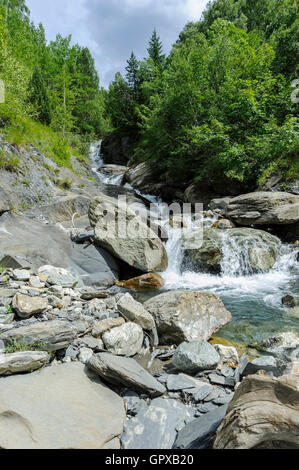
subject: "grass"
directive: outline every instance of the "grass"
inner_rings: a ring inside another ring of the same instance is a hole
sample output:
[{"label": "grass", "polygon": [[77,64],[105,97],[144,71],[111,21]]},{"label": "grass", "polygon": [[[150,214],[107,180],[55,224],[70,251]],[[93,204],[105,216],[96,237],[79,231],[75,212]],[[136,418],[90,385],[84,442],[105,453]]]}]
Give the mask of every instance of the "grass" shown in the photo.
[{"label": "grass", "polygon": [[[19,150],[24,147],[30,144],[37,148],[44,154],[58,165],[72,169],[71,155],[73,155],[82,162],[86,162],[88,158],[80,152],[87,149],[87,144],[78,136],[68,136],[64,141],[60,135],[49,127],[29,117],[24,116],[12,122],[4,128],[4,138]],[[8,166],[13,171],[18,165],[18,160],[13,157],[9,157],[10,161],[2,161],[0,155],[0,170],[2,165]],[[54,170],[48,165],[43,166],[51,172]]]},{"label": "grass", "polygon": [[10,154],[5,154],[2,150],[0,153],[0,170],[5,170],[11,172],[17,172],[19,167],[19,158],[14,156]]},{"label": "grass", "polygon": [[46,345],[40,342],[36,342],[36,343],[29,345],[27,344],[23,341],[19,339],[12,339],[8,341],[8,343],[5,348],[5,354],[11,354],[19,352],[34,351],[45,351],[45,347]]}]

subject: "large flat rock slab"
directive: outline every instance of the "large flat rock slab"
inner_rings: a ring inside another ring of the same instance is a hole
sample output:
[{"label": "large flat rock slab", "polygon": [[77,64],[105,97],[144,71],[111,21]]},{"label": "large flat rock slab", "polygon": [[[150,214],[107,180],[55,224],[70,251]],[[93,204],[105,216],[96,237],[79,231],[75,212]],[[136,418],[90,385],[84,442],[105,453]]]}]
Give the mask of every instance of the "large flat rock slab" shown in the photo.
[{"label": "large flat rock slab", "polygon": [[94,449],[119,448],[118,436],[122,435],[125,412],[123,401],[120,397],[100,383],[98,379],[89,372],[87,373],[83,365],[78,363],[71,363],[47,368],[42,371],[23,376],[17,376],[0,379],[0,448],[7,449]]}]

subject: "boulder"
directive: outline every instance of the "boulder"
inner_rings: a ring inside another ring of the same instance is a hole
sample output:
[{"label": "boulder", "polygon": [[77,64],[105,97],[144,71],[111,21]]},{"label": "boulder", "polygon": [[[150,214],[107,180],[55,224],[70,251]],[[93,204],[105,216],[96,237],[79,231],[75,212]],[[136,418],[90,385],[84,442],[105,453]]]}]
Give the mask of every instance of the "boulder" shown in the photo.
[{"label": "boulder", "polygon": [[285,225],[294,224],[299,221],[299,196],[283,192],[255,192],[236,197],[231,200],[226,211],[227,217],[240,225],[250,226],[253,225]]},{"label": "boulder", "polygon": [[108,351],[116,355],[130,357],[134,356],[140,352],[143,345],[143,341],[144,337],[142,328],[136,324],[130,322],[124,324],[121,326],[113,329],[103,334],[102,339]]},{"label": "boulder", "polygon": [[39,372],[23,376],[17,376],[0,379],[0,449],[119,449],[119,437],[122,433],[125,416],[123,400],[101,383],[95,375],[85,371],[84,365],[77,363],[71,363],[47,368]]},{"label": "boulder", "polygon": [[243,373],[243,377],[250,375],[254,375],[261,371],[261,370],[267,373],[269,372],[275,375],[276,376],[280,375],[276,359],[272,356],[264,356],[255,359],[248,363]]},{"label": "boulder", "polygon": [[237,389],[234,397],[228,408],[226,417],[219,430],[214,445],[214,449],[299,449],[299,377],[294,375],[286,375],[277,379],[261,375],[252,375],[245,378]]},{"label": "boulder", "polygon": [[184,427],[186,423],[192,420],[194,416],[194,410],[190,407],[184,405],[176,400],[170,399],[156,398],[151,403],[149,407],[142,408],[136,416],[131,419],[126,421],[124,428],[124,433],[121,438],[122,446],[125,450],[153,449],[158,450],[170,450],[174,444],[178,431]]},{"label": "boulder", "polygon": [[152,291],[161,289],[165,285],[165,281],[163,279],[159,274],[153,273],[150,273],[125,281],[116,281],[115,284],[120,287],[133,290],[140,291]]},{"label": "boulder", "polygon": [[73,244],[67,232],[56,226],[50,224],[46,225],[30,219],[14,215],[10,213],[6,213],[0,217],[1,228],[0,233],[0,253],[1,265],[13,268],[24,268],[31,267],[37,269],[44,265],[49,265],[59,267],[66,269],[71,269],[77,273],[86,285],[106,287],[112,286],[118,277],[119,268],[113,257],[105,249],[97,247]]},{"label": "boulder", "polygon": [[220,356],[212,345],[205,341],[201,340],[202,341],[193,341],[189,343],[182,343],[175,352],[172,362],[173,366],[178,370],[185,372],[193,373],[197,373],[206,370],[210,370],[215,369],[220,362]]},{"label": "boulder", "polygon": [[154,317],[159,335],[163,341],[179,344],[185,341],[189,342],[195,340],[208,340],[216,332],[231,321],[232,317],[230,313],[225,308],[219,297],[214,294],[206,292],[177,290],[161,294],[151,299],[144,304],[145,309]]},{"label": "boulder", "polygon": [[52,320],[54,321],[38,322],[17,328],[14,328],[1,334],[1,338],[4,343],[7,344],[14,340],[26,345],[31,346],[37,345],[49,352],[67,348],[72,343],[76,336],[78,330],[69,322]]},{"label": "boulder", "polygon": [[223,231],[213,228],[209,229],[205,229],[203,233],[203,242],[201,247],[196,249],[192,249],[198,237],[202,237],[202,231],[197,231],[191,232],[183,237],[184,249],[184,256],[182,266],[182,270],[193,270],[197,272],[202,272],[218,274],[226,271],[231,275],[249,275],[258,272],[262,272],[269,271],[274,265],[279,254],[282,243],[278,238],[266,232],[259,230],[242,228],[230,229]]},{"label": "boulder", "polygon": [[164,271],[168,265],[168,260],[165,248],[162,242],[158,237],[136,213],[125,203],[120,204],[115,200],[104,195],[99,195],[90,205],[89,215],[91,224],[95,229],[95,243],[108,250],[111,254],[124,261],[129,265],[143,272]]},{"label": "boulder", "polygon": [[61,197],[57,197],[48,205],[43,207],[42,210],[43,214],[49,222],[54,224],[60,222],[73,220],[72,219],[75,213],[80,216],[86,215],[88,212],[90,201],[88,197],[78,194],[74,194],[70,193],[70,194]]},{"label": "boulder", "polygon": [[16,294],[16,296],[14,297],[12,306],[20,318],[28,318],[34,315],[44,312],[48,306],[48,302],[47,298],[37,297],[31,297],[27,295],[20,294]]},{"label": "boulder", "polygon": [[26,352],[22,352],[7,354],[0,355],[0,375],[8,375],[17,374],[25,372],[32,371],[39,369],[45,365],[50,362],[50,356],[47,352],[31,351]]},{"label": "boulder", "polygon": [[126,387],[151,396],[158,396],[163,395],[166,391],[165,387],[161,384],[151,375],[133,359],[124,357],[117,356],[107,353],[100,353],[93,356],[89,362],[89,367],[107,381],[117,385],[122,385]]}]

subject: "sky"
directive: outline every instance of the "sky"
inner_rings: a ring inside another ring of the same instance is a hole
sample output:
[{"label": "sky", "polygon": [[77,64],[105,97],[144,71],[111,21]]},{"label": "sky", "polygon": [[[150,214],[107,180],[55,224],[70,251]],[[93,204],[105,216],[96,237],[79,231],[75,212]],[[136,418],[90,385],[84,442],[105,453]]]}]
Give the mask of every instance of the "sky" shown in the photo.
[{"label": "sky", "polygon": [[180,32],[188,21],[198,21],[209,0],[53,0],[49,1],[43,0],[27,0],[26,2],[31,12],[31,19],[37,24],[41,22],[45,27],[47,40],[54,40],[58,32],[63,36],[72,35],[73,42],[89,48],[95,60],[97,69],[99,73],[101,85],[107,88],[110,82],[118,71],[125,73],[126,62],[133,50],[139,61],[147,55],[148,42],[155,27],[163,43],[165,53],[169,52],[172,45],[177,39]]}]

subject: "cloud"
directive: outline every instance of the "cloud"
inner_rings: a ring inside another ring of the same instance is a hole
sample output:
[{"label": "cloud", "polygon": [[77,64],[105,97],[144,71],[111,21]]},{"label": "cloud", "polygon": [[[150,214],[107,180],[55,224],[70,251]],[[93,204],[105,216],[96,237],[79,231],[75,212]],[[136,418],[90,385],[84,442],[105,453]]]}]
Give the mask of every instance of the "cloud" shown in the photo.
[{"label": "cloud", "polygon": [[31,16],[35,23],[43,22],[48,40],[54,40],[57,32],[65,36],[72,33],[73,40],[83,46],[89,47],[95,59],[102,85],[107,87],[117,71],[124,73],[127,60],[133,50],[140,60],[146,56],[147,44],[155,27],[162,40],[165,52],[169,52],[179,33],[187,22],[200,19],[201,14],[208,1],[204,0],[63,0],[52,0],[48,2],[37,0],[26,0],[31,12]]}]

